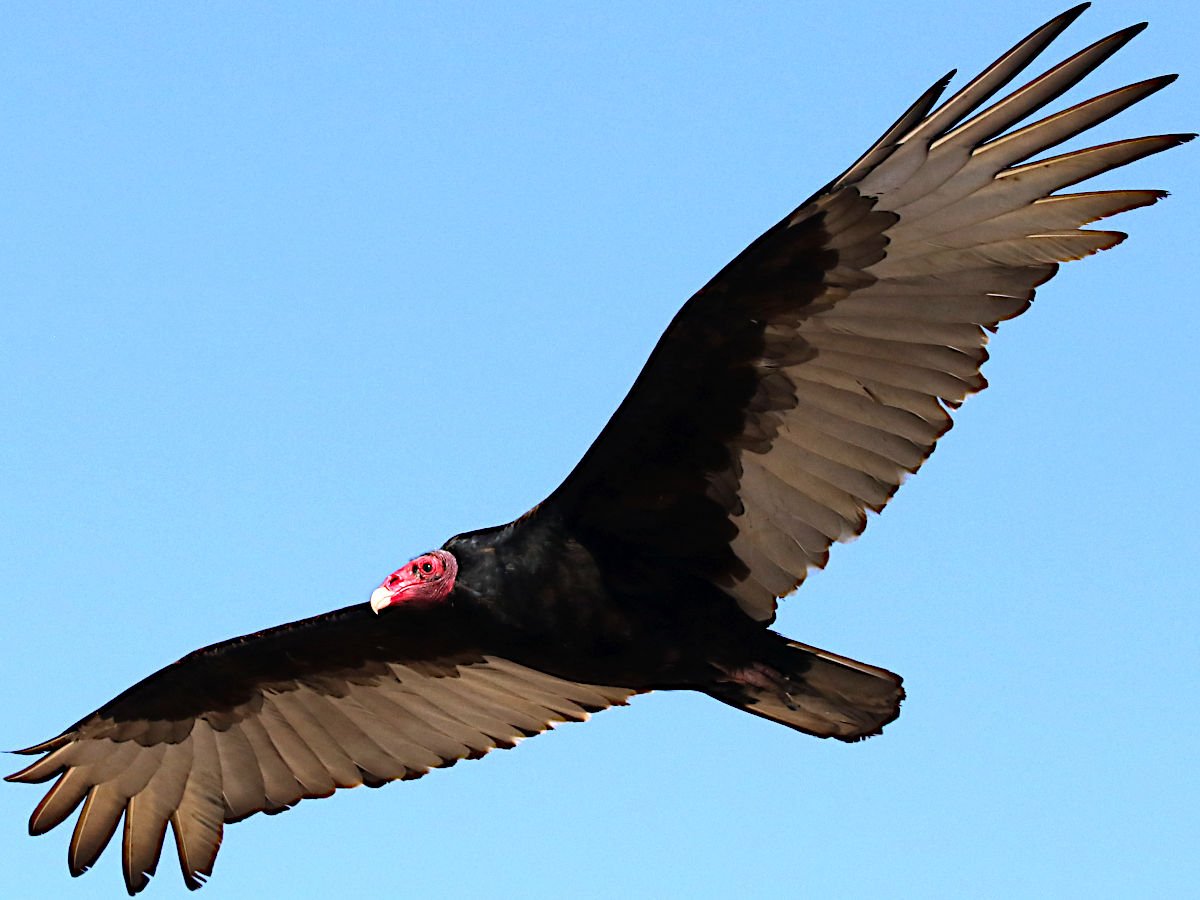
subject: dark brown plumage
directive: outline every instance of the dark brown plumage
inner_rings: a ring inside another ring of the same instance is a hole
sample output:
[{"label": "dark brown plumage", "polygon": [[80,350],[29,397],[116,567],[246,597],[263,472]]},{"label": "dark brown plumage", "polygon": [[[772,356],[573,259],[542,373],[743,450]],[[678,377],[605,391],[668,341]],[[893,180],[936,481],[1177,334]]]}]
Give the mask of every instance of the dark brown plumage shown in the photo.
[{"label": "dark brown plumage", "polygon": [[412,778],[656,689],[691,689],[810,734],[852,741],[877,733],[898,714],[903,689],[893,673],[789,640],[769,630],[777,601],[827,560],[830,545],[863,532],[869,509],[878,513],[951,425],[949,411],[982,387],[987,331],[1028,308],[1034,289],[1055,274],[1058,263],[1119,244],[1120,232],[1079,230],[1082,224],[1159,200],[1159,191],[1055,192],[1191,138],[1171,134],[1123,141],[1024,163],[1170,83],[1170,76],[1131,85],[1018,129],[1013,127],[1079,81],[1141,29],[1135,26],[1097,43],[969,119],[1082,11],[1079,6],[1041,27],[935,111],[945,80],[923,95],[861,159],[752,244],[686,304],[668,328],[624,402],[573,472],[543,503],[514,523],[461,535],[395,573],[367,603],[201,649],[144,680],[51,740],[20,752],[40,757],[9,781],[54,782],[30,820],[33,835],[55,828],[82,805],[68,855],[72,875],[90,868],[121,822],[125,883],[132,894],[146,887],[170,826],[187,886],[197,888],[212,871],[224,824],[354,785]]}]

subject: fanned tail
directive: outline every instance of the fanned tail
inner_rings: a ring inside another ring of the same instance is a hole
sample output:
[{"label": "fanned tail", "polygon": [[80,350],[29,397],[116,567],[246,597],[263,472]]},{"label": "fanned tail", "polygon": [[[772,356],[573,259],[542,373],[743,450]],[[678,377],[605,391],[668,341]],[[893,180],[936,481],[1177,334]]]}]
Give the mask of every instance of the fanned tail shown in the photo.
[{"label": "fanned tail", "polygon": [[884,726],[897,718],[904,695],[901,677],[889,671],[784,638],[771,632],[770,636],[778,642],[766,659],[736,668],[721,667],[726,674],[704,691],[712,697],[737,708],[818,737],[831,737],[850,742],[879,734]]}]

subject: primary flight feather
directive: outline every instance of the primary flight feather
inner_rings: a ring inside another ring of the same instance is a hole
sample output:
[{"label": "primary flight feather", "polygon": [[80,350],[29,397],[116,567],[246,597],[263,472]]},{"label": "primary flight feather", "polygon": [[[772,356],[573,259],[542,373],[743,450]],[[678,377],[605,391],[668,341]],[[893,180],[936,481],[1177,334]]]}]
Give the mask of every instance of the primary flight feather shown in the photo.
[{"label": "primary flight feather", "polygon": [[1173,75],[1141,81],[1022,125],[1108,58],[1144,26],[1131,27],[1093,44],[1001,99],[993,100],[1087,5],[1068,11],[1035,31],[938,107],[947,77],[921,96],[858,161],[760,237],[686,303],[668,327],[627,397],[571,474],[545,501],[513,523],[457,536],[392,573],[365,603],[204,648],[146,678],[56,737],[20,752],[39,757],[9,781],[53,783],[31,817],[30,833],[41,835],[79,810],[67,860],[73,876],[91,867],[120,825],[124,880],[131,895],[146,887],[171,828],[185,882],[195,889],[211,874],[225,824],[352,786],[413,778],[653,690],[690,689],[812,735],[854,741],[875,734],[898,715],[904,689],[894,673],[787,639],[769,629],[777,602],[827,561],[831,543],[856,537],[951,426],[950,410],[981,388],[988,332],[1028,308],[1035,292],[1065,262],[1117,245],[1125,235],[1081,226],[1164,197],[1158,190],[1065,191],[1081,181],[1191,139],[1180,134],[1135,138],[1055,155],[1052,149],[1172,82]]}]

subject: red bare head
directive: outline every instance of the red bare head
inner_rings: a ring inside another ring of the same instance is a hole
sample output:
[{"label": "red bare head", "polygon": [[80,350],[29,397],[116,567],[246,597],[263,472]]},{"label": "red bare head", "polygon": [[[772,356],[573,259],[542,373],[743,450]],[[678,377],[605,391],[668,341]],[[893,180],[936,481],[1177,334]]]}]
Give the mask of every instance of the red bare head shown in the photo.
[{"label": "red bare head", "polygon": [[458,568],[455,556],[444,550],[433,550],[414,559],[390,575],[371,595],[370,604],[373,611],[378,613],[386,607],[410,603],[425,605],[439,601],[448,595],[454,585]]}]

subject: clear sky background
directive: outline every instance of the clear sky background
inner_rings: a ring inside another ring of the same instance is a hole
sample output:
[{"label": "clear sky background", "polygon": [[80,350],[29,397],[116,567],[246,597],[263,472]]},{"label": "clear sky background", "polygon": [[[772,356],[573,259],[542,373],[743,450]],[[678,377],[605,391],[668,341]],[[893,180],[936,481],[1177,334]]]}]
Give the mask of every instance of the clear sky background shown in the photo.
[{"label": "clear sky background", "polygon": [[[363,600],[388,572],[455,533],[512,519],[554,489],[606,422],[676,308],[739,250],[857,156],[927,85],[955,65],[969,76],[1068,3],[1013,0],[1000,7],[939,3],[487,4],[8,4],[0,14],[0,402],[1,406],[0,747],[17,748],[51,736],[144,675],[202,645]],[[884,736],[853,746],[812,739],[697,696],[661,693],[415,783],[354,791],[230,827],[205,897],[444,897],[1139,896],[1185,895],[1197,885],[1198,611],[1197,218],[1200,148],[1191,144],[1099,180],[1098,186],[1171,189],[1174,198],[1118,220],[1133,237],[1119,249],[1064,268],[1024,318],[1001,327],[985,372],[994,387],[969,401],[933,459],[871,526],[783,606],[777,628],[802,640],[902,672],[910,698]],[[1092,142],[1200,127],[1200,14],[1185,0],[1107,1],[1088,12],[1046,56],[1049,64],[1119,27],[1148,17],[1152,28],[1067,98],[1072,102],[1151,75],[1181,71],[1182,81],[1100,129]],[[117,845],[78,881],[64,867],[69,826],[34,840],[24,832],[38,789],[0,784],[0,896],[15,898],[122,896]],[[184,895],[170,839],[149,897]]]}]

